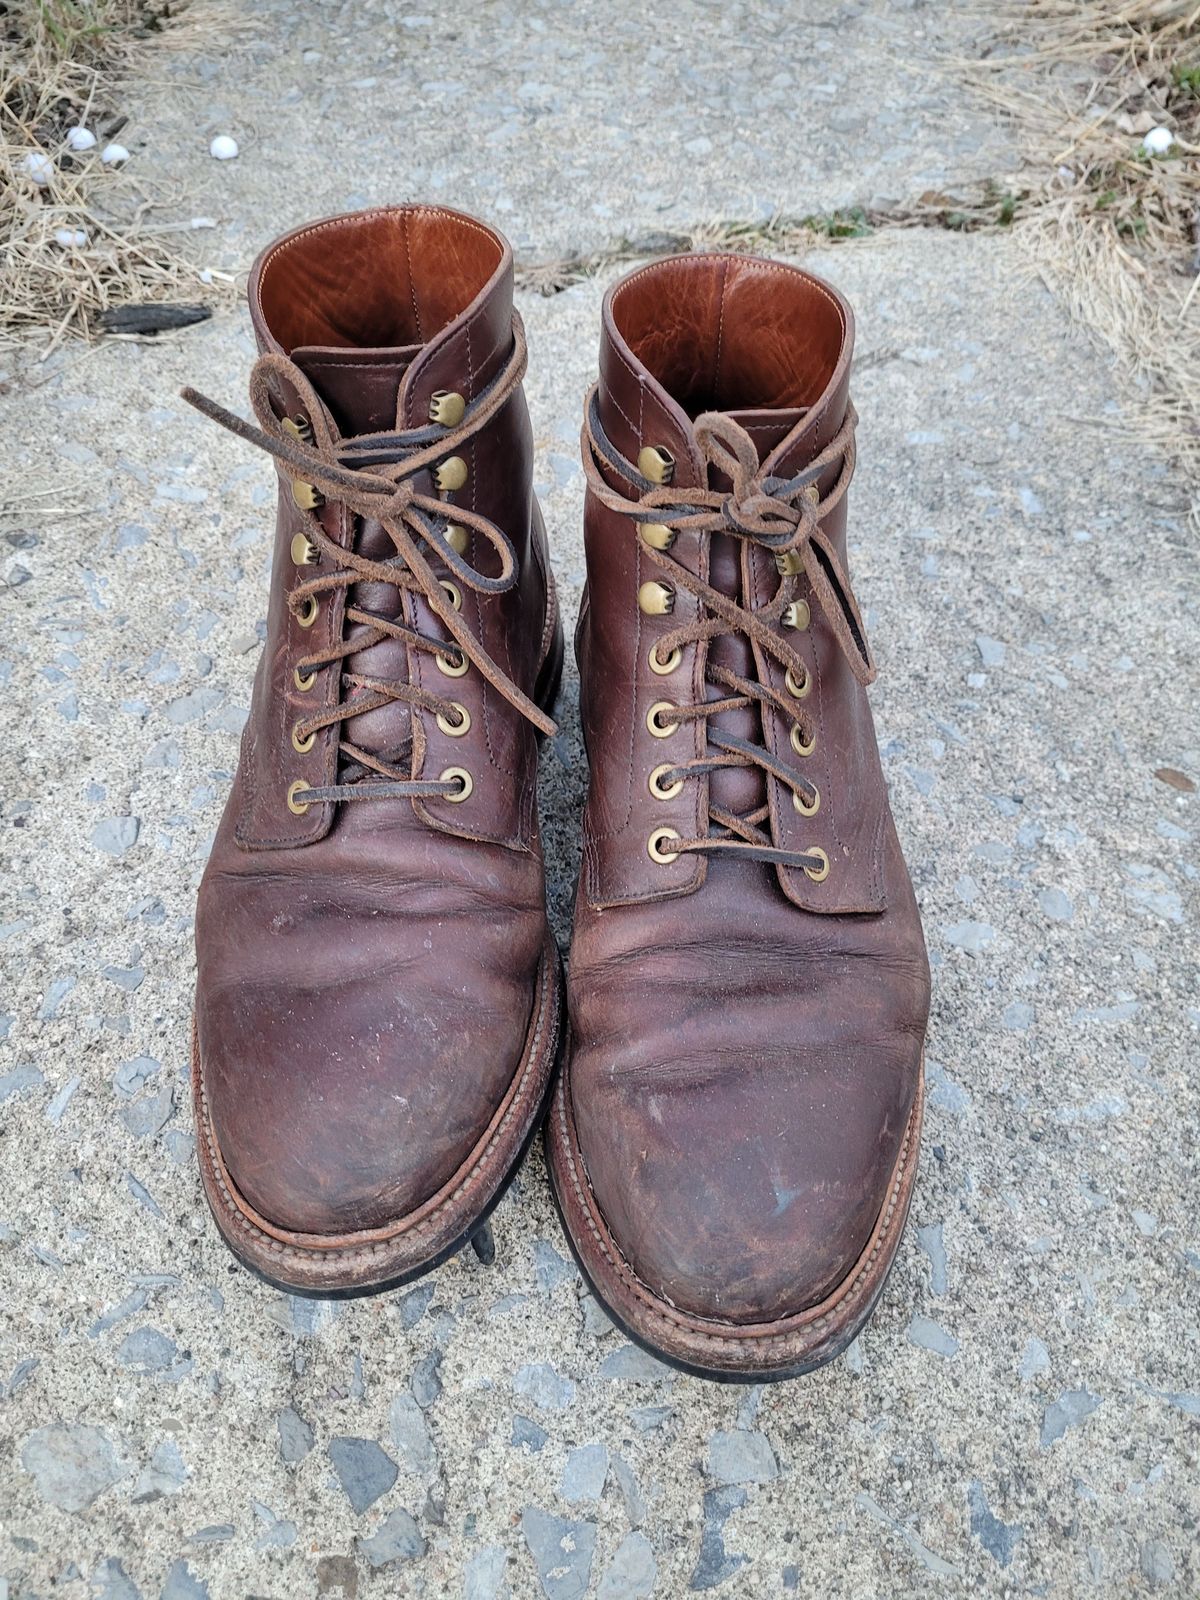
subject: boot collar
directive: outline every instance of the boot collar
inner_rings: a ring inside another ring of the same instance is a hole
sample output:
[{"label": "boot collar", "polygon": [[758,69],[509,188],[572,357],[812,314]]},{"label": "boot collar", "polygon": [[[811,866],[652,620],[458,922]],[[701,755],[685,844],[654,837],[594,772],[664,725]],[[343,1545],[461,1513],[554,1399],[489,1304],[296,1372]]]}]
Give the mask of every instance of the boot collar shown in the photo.
[{"label": "boot collar", "polygon": [[495,377],[512,347],[513,275],[511,248],[499,234],[461,213],[443,207],[399,206],[340,215],[298,228],[271,244],[254,263],[247,290],[258,349],[289,354],[314,384],[344,437],[414,427],[427,420],[433,395],[441,389],[472,399]]},{"label": "boot collar", "polygon": [[775,474],[790,477],[807,465],[832,439],[846,415],[854,334],[853,315],[847,303],[831,286],[796,267],[740,255],[700,253],[657,260],[613,286],[605,296],[602,315],[599,400],[603,428],[616,447],[633,462],[646,444],[665,447],[675,459],[674,483],[705,487],[705,466],[696,445],[691,418],[707,410],[726,410],[749,431]]}]

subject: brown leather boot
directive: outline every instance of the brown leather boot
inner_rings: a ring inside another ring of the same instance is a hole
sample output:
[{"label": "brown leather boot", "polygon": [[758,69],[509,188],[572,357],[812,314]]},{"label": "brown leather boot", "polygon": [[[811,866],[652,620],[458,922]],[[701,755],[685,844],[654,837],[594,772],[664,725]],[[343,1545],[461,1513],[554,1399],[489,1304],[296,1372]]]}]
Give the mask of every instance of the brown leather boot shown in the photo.
[{"label": "brown leather boot", "polygon": [[605,298],[599,384],[590,397],[585,431],[587,588],[578,631],[583,726],[592,769],[569,976],[570,1054],[551,1107],[546,1140],[557,1197],[576,1255],[599,1297],[632,1337],[673,1363],[706,1377],[761,1380],[796,1375],[838,1354],[868,1318],[898,1247],[914,1183],[922,1110],[922,1049],[928,1009],[928,969],[918,913],[892,821],[865,689],[875,672],[845,569],[846,490],[854,464],[854,413],[848,397],[853,318],[843,299],[817,279],[786,265],[712,253],[661,261],[621,280]]},{"label": "brown leather boot", "polygon": [[188,390],[187,399],[273,455],[281,481],[267,632],[234,785],[199,892],[193,1081],[202,1179],[221,1233],[244,1263],[286,1288],[322,1294],[377,1290],[425,1271],[473,1237],[487,1256],[486,1218],[519,1161],[544,1104],[559,1032],[559,962],[546,917],[536,802],[537,734],[549,731],[563,648],[540,513],[531,493],[532,439],[522,390],[525,339],[512,305],[512,252],[499,234],[452,210],[410,206],[339,217],[298,229],[266,249],[251,273],[248,296],[260,354],[250,384],[257,429]]}]

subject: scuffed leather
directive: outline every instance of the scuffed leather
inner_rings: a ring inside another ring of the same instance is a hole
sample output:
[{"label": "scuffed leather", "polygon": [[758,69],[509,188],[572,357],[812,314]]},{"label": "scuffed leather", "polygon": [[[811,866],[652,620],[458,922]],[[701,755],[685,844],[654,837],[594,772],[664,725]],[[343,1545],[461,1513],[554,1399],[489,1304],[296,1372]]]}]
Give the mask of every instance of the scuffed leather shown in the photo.
[{"label": "scuffed leather", "polygon": [[[316,627],[302,631],[286,605],[287,588],[311,570],[293,566],[289,544],[305,523],[282,476],[266,637],[234,784],[201,886],[197,914],[196,1036],[212,1120],[225,1163],[241,1194],[273,1227],[336,1236],[383,1226],[419,1206],[456,1170],[490,1121],[523,1055],[546,932],[543,865],[536,813],[536,740],[526,721],[474,671],[436,686],[468,707],[473,723],[466,737],[447,738],[426,713],[395,703],[346,722],[357,744],[379,752],[412,744],[414,775],[454,764],[471,770],[475,792],[464,804],[389,799],[317,805],[297,817],[284,802],[291,781],[335,782],[338,731],[324,730],[306,755],[292,749],[290,727],[319,703],[336,704],[338,672],[326,669],[306,694],[292,683],[297,658],[341,637],[345,599],[322,603]],[[344,437],[422,422],[434,388],[476,396],[508,356],[512,338],[512,262],[506,241],[471,219],[440,208],[412,207],[337,218],[296,230],[264,252],[251,275],[250,302],[259,349],[288,353],[309,377]],[[520,390],[473,443],[464,500],[503,528],[516,550],[520,581],[504,595],[463,597],[471,626],[494,659],[532,697],[546,668],[555,624],[544,531],[532,494],[532,438]],[[349,658],[346,670],[402,678],[429,668],[390,637]],[[333,501],[320,511],[322,526],[339,544],[390,555],[378,523],[358,522]],[[429,634],[438,621],[386,584],[356,585],[357,605],[398,615]]]},{"label": "scuffed leather", "polygon": [[[669,802],[649,794],[651,768],[703,754],[703,724],[684,724],[668,739],[651,738],[644,719],[653,700],[702,700],[706,654],[751,677],[778,670],[739,635],[691,647],[673,675],[653,675],[646,659],[656,637],[695,612],[696,603],[680,589],[672,618],[643,617],[637,587],[656,572],[642,557],[634,525],[589,497],[584,517],[588,580],[577,640],[590,779],[569,975],[571,1038],[567,1083],[587,1177],[618,1248],[651,1291],[687,1313],[733,1323],[768,1322],[815,1305],[851,1270],[879,1216],[917,1091],[930,994],[920,919],[891,818],[867,699],[814,603],[811,628],[796,638],[813,672],[818,744],[802,770],[822,791],[817,816],[801,817],[778,780],[741,768],[712,775],[723,805],[747,811],[768,791],[774,840],[784,848],[824,847],[832,870],[819,885],[794,868],[690,855],[661,866],[645,850],[652,829],[668,824],[685,837],[707,831],[708,787],[693,779]],[[829,287],[791,267],[736,257],[705,255],[658,262],[615,285],[604,302],[599,400],[605,433],[630,461],[644,444],[665,445],[676,458],[675,484],[702,483],[690,420],[706,409],[725,409],[750,431],[764,461],[796,429],[780,474],[799,471],[839,429],[846,414],[853,327],[850,309]],[[779,584],[770,556],[721,536],[679,536],[671,556],[744,603],[766,603]],[[780,715],[748,709],[721,725],[796,762]],[[845,556],[845,501],[824,527]]]}]

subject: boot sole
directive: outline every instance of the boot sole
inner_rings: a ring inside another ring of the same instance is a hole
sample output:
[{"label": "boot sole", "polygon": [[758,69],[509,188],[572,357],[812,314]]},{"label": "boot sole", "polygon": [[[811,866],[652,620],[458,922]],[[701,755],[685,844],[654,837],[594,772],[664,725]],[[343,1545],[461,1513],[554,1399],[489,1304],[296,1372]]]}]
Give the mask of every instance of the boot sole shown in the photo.
[{"label": "boot sole", "polygon": [[[344,1235],[314,1235],[280,1229],[261,1216],[237,1190],[219,1148],[208,1104],[194,1018],[192,1028],[192,1087],[200,1170],[205,1195],[222,1238],[239,1262],[258,1278],[287,1293],[320,1298],[346,1299],[387,1292],[425,1275],[473,1241],[481,1260],[492,1259],[486,1222],[511,1183],[545,1115],[560,1049],[563,988],[561,961],[553,935],[548,929],[537,976],[535,1008],[520,1066],[494,1118],[465,1162],[440,1190],[409,1215],[377,1229]],[[559,694],[564,660],[564,637],[553,583],[548,578],[548,629],[535,695],[542,708],[552,713]]]},{"label": "boot sole", "polygon": [[545,1131],[546,1156],[554,1196],[567,1239],[586,1282],[611,1319],[631,1341],[670,1366],[694,1376],[718,1382],[762,1383],[798,1377],[837,1358],[853,1341],[872,1314],[895,1259],[908,1216],[917,1168],[924,1099],[924,1060],[898,1161],[890,1178],[886,1200],[865,1249],[847,1276],[821,1303],[792,1316],[760,1324],[733,1324],[695,1316],[679,1310],[638,1278],[612,1238],[588,1180],[572,1112],[565,1065],[558,1078]]},{"label": "boot sole", "polygon": [[349,1298],[384,1292],[415,1280],[458,1252],[484,1230],[488,1218],[505,1193],[543,1119],[560,1043],[562,994],[561,966],[553,935],[549,935],[539,966],[534,1013],[521,1063],[496,1114],[469,1156],[443,1187],[410,1214],[375,1229],[345,1235],[315,1235],[282,1230],[260,1215],[238,1191],[221,1153],[212,1122],[194,1025],[192,1055],[193,1093],[200,1169],[205,1195],[223,1240],[242,1264],[271,1285],[288,1293],[325,1298]]}]

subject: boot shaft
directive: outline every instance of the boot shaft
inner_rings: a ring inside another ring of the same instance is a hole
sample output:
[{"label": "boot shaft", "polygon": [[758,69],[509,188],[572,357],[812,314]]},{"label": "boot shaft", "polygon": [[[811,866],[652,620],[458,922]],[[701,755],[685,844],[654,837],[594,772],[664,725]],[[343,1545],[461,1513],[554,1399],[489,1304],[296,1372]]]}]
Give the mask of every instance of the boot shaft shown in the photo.
[{"label": "boot shaft", "polygon": [[[425,794],[408,803],[425,826],[524,848],[532,837],[532,814],[512,776],[533,769],[533,730],[452,647],[443,657],[412,650],[404,634],[446,637],[446,625],[420,593],[370,578],[321,591],[297,608],[295,590],[339,566],[312,536],[314,520],[331,544],[381,565],[396,560],[396,544],[381,521],[333,495],[324,497],[284,463],[280,476],[267,642],[254,695],[237,837],[245,848],[290,848],[325,838],[339,811],[335,803],[280,804],[296,785],[329,789],[363,774],[363,756],[414,778],[465,770],[471,787],[467,798]],[[303,445],[320,435],[333,451],[403,436],[408,450],[433,448],[511,371],[515,332],[511,250],[503,238],[472,219],[442,208],[402,207],[333,218],[298,229],[265,249],[252,270],[248,291],[257,347],[271,367],[266,380],[271,411]],[[404,481],[444,507],[443,538],[467,567],[494,581],[499,558],[469,521],[472,514],[494,524],[511,546],[517,581],[504,593],[474,591],[435,550],[424,549],[444,594],[489,658],[501,662],[524,694],[532,696],[546,647],[548,577],[540,520],[532,495],[532,432],[519,382],[495,415],[466,445]],[[401,682],[455,704],[449,713],[384,698],[368,686]],[[373,804],[344,807],[340,828],[374,828]],[[347,702],[364,710],[318,728],[311,725]],[[358,639],[362,647],[314,672],[312,659],[329,658]],[[384,632],[357,619],[380,619]]]},{"label": "boot shaft", "polygon": [[[883,904],[882,863],[886,799],[864,683],[873,673],[846,577],[846,486],[853,463],[853,420],[848,391],[854,333],[851,309],[831,287],[794,267],[738,256],[696,255],[654,263],[616,284],[605,299],[595,414],[599,429],[633,476],[610,460],[599,465],[607,484],[636,500],[648,491],[686,507],[693,491],[719,491],[750,528],[775,486],[810,472],[809,498],[823,503],[806,568],[800,550],[773,550],[770,532],[761,538],[640,526],[590,492],[585,519],[589,595],[580,632],[583,720],[593,760],[587,827],[597,840],[584,886],[593,906],[693,893],[704,883],[711,866],[699,852],[664,860],[647,843],[662,828],[692,840],[709,832],[711,814],[756,815],[780,854],[818,850],[829,871],[777,861],[773,867],[785,896],[814,912],[875,911]],[[662,656],[657,641],[713,613],[686,585],[688,573],[752,614],[766,609],[786,590],[787,605],[768,624],[803,660],[789,671],[743,629],[731,628]],[[783,778],[754,763],[719,767],[682,784],[653,774],[711,760],[708,728],[724,738],[762,746]],[[737,507],[728,449],[707,445],[705,415],[730,419],[755,471],[741,473],[747,504]],[[709,719],[675,719],[671,708],[733,695],[736,678],[766,686],[767,697]],[[632,775],[621,770],[632,749]],[[804,785],[798,796],[786,773]]]}]

